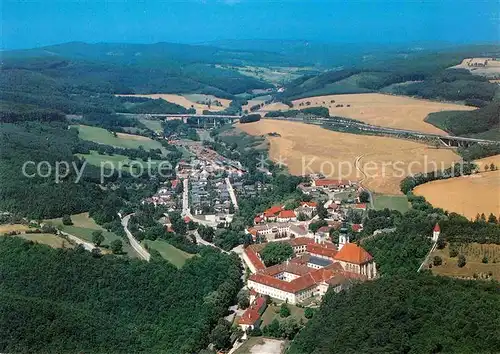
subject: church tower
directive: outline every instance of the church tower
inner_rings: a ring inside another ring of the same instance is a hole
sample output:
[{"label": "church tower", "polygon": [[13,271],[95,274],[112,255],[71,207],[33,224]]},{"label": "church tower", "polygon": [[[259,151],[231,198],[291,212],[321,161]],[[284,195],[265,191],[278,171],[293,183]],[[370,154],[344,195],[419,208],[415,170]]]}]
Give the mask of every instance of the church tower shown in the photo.
[{"label": "church tower", "polygon": [[338,248],[339,252],[345,244],[348,243],[349,243],[349,236],[346,234],[340,233],[339,235]]},{"label": "church tower", "polygon": [[437,242],[438,239],[440,234],[440,227],[438,223],[436,223],[435,228],[434,226],[432,240],[433,242]]}]

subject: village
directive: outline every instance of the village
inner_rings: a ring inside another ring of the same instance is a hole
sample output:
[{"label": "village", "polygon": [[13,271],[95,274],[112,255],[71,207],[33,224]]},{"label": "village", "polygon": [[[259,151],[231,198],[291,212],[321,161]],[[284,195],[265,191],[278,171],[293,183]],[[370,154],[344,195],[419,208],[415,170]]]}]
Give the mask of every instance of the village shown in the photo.
[{"label": "village", "polygon": [[[245,285],[243,289],[248,296],[248,307],[235,308],[233,315],[229,317],[244,333],[243,339],[261,327],[264,312],[270,303],[282,303],[299,308],[318,308],[323,296],[331,286],[335,292],[347,289],[356,283],[378,278],[375,259],[359,245],[351,241],[352,236],[364,230],[362,221],[369,207],[369,195],[356,181],[327,179],[323,175],[308,175],[308,181],[297,185],[305,200],[289,205],[274,205],[253,217],[253,224],[244,229],[245,237],[251,241],[232,250],[240,256],[245,272]],[[167,206],[169,212],[180,212],[186,223],[194,223],[220,230],[229,227],[238,208],[238,199],[255,197],[270,191],[271,185],[258,181],[250,185],[245,179],[246,171],[238,161],[228,159],[198,142],[179,141],[192,155],[188,158],[183,158],[175,168],[175,179],[165,182],[156,194],[142,202]],[[290,246],[294,253],[284,261],[267,266],[261,254],[272,243]],[[196,236],[196,241],[206,245],[216,246],[202,239],[197,230],[189,232]],[[167,228],[172,229],[167,212],[161,221]]]}]

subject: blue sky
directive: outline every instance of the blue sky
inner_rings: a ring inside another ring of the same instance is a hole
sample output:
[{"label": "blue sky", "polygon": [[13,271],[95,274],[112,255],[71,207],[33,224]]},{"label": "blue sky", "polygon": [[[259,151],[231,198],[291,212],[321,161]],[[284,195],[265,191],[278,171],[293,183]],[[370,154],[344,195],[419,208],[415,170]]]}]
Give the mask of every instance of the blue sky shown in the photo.
[{"label": "blue sky", "polygon": [[27,48],[71,41],[152,43],[163,41],[170,42],[193,43],[224,39],[302,39],[322,42],[383,43],[429,41],[442,41],[458,43],[487,42],[499,41],[500,25],[499,5],[497,0],[434,0],[420,1],[390,0],[303,0],[195,0],[173,1],[164,0],[130,1],[67,0],[63,1],[43,0],[0,0],[2,21],[1,46],[5,49]]}]

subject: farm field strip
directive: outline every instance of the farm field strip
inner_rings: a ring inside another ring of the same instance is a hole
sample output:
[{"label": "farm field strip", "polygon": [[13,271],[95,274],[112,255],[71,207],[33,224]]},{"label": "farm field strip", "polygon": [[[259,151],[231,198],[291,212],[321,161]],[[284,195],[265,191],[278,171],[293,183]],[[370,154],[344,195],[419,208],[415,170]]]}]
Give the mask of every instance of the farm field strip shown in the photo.
[{"label": "farm field strip", "polygon": [[[120,95],[116,96],[137,97],[141,97],[155,99],[162,99],[169,102],[174,103],[183,107],[187,109],[194,108],[196,109],[196,113],[201,114],[203,110],[218,111],[223,110],[229,106],[231,100],[219,98],[211,95],[197,94],[168,94],[159,93],[155,94],[142,94]],[[197,101],[204,102],[209,100],[213,101],[216,100],[220,102],[222,106],[211,105],[209,109],[207,104],[197,103]]]}]

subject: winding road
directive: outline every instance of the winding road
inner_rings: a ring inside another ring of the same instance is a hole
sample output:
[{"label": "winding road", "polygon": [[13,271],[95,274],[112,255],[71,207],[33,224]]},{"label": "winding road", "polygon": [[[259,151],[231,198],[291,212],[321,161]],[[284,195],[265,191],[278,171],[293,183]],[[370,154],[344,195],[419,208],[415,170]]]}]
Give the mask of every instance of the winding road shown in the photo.
[{"label": "winding road", "polygon": [[128,227],[128,223],[130,219],[130,217],[135,214],[132,213],[123,217],[121,220],[122,225],[129,240],[129,242],[132,247],[137,254],[143,259],[147,261],[149,261],[151,256],[147,250],[134,238],[132,234],[129,230]]}]

